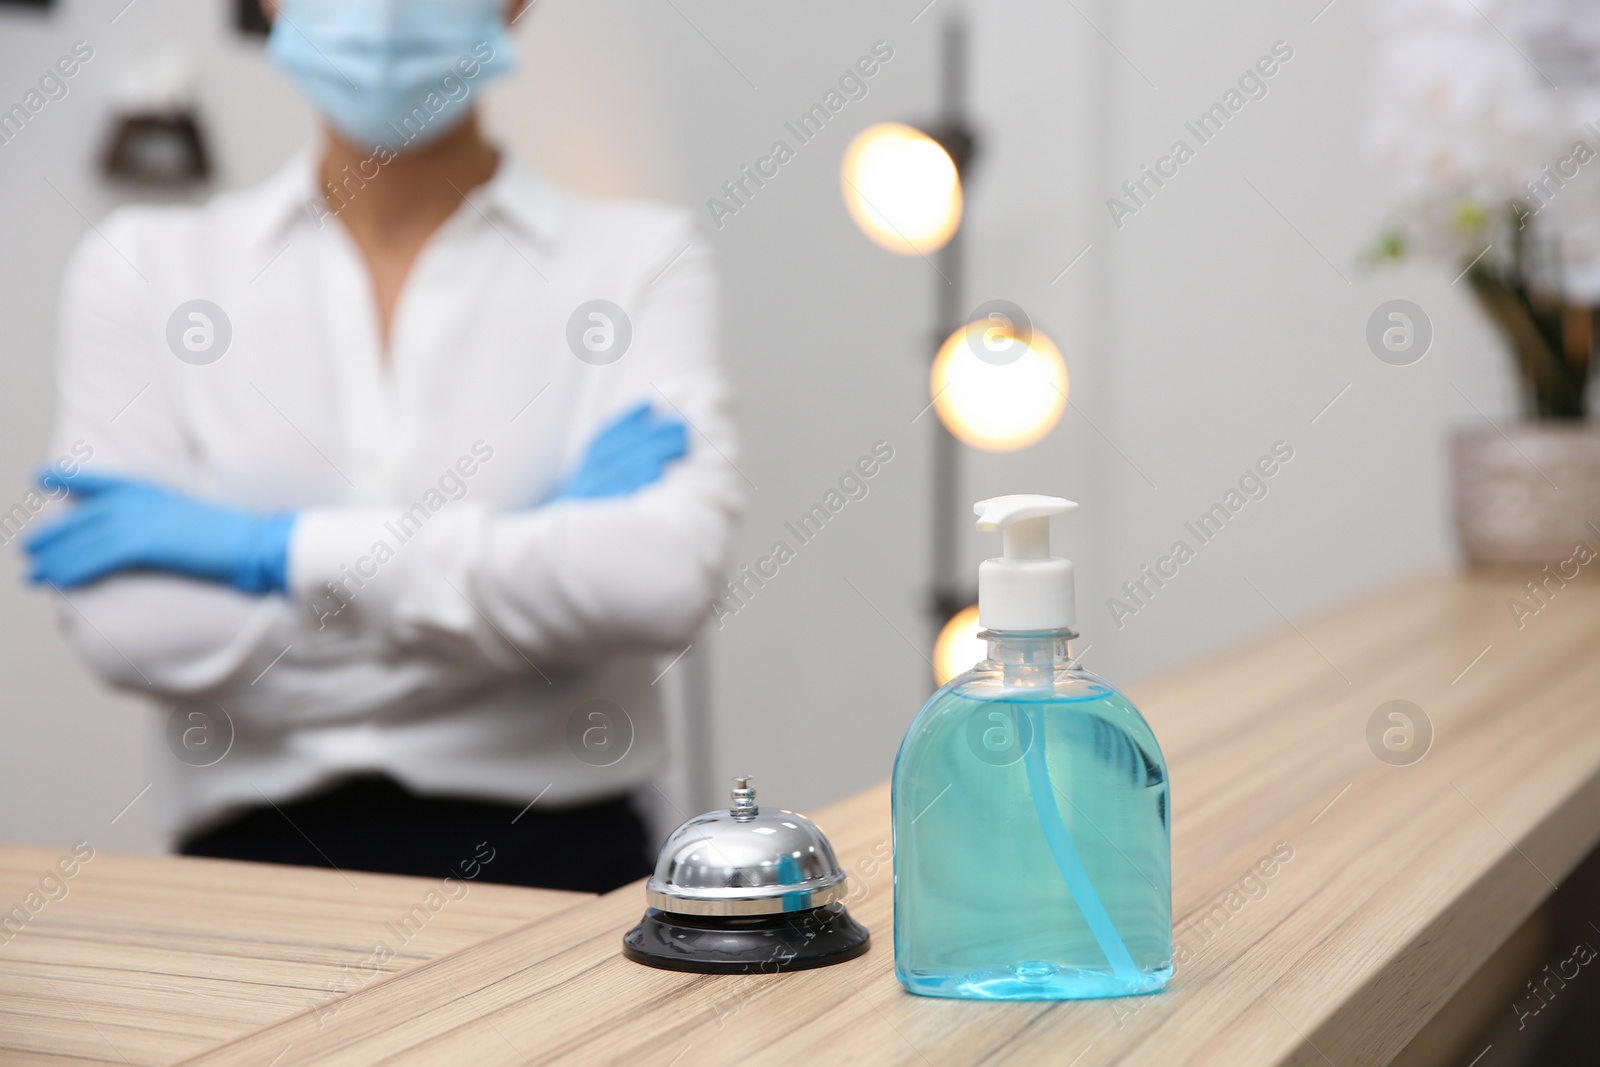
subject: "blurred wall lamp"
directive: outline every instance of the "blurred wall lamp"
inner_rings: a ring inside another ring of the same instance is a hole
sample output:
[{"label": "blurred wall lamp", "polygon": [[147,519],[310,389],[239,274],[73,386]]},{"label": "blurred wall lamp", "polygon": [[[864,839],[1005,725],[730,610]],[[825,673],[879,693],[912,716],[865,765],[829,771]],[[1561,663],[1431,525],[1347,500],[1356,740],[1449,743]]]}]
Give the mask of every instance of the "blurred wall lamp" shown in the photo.
[{"label": "blurred wall lamp", "polygon": [[1001,301],[988,302],[968,317],[964,312],[963,183],[977,157],[978,139],[965,114],[968,37],[964,18],[958,14],[946,21],[942,45],[940,117],[926,130],[902,123],[879,123],[860,132],[847,148],[841,166],[841,191],[850,216],[870,239],[893,253],[924,258],[937,272],[929,406],[938,414],[933,453],[932,544],[928,607],[938,633],[933,660],[938,683],[964,671],[984,655],[970,583],[957,578],[959,529],[971,518],[960,492],[958,441],[986,451],[1013,451],[1035,443],[1053,428],[1067,404],[1068,374],[1059,350],[1013,306]]},{"label": "blurred wall lamp", "polygon": [[111,127],[101,164],[104,175],[115,180],[151,187],[183,188],[206,181],[213,173],[210,153],[198,112],[199,75],[187,50],[175,41],[142,48],[122,70],[111,91]]}]

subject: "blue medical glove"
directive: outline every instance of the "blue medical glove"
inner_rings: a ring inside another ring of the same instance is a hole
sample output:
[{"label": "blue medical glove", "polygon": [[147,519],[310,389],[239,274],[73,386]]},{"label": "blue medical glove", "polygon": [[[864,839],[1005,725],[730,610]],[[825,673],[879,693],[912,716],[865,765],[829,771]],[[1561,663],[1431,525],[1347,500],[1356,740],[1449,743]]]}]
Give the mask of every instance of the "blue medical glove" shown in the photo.
[{"label": "blue medical glove", "polygon": [[670,463],[686,454],[688,441],[684,422],[675,418],[657,418],[646,401],[614,420],[596,435],[579,466],[549,501],[608,498],[628,495],[659,480]]},{"label": "blue medical glove", "polygon": [[261,594],[286,590],[289,536],[295,519],[294,513],[260,514],[198,500],[153,484],[116,477],[80,473],[70,477],[48,469],[36,477],[42,487],[65,486],[77,503],[67,514],[27,538],[26,547],[31,556],[30,580],[70,589],[128,570],[156,570],[222,583],[246,593]]}]

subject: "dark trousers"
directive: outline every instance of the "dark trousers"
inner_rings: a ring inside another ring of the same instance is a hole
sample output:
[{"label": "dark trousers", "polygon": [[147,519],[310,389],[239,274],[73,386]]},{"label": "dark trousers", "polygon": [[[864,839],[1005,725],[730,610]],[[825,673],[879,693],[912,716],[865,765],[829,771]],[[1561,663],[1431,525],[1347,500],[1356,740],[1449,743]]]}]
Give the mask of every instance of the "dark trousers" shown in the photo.
[{"label": "dark trousers", "polygon": [[607,891],[649,874],[653,865],[645,825],[625,797],[566,809],[549,811],[468,798],[421,796],[383,774],[351,779],[325,792],[292,802],[254,807],[182,842],[179,851],[185,855],[441,878],[446,875],[489,882],[598,893]]}]

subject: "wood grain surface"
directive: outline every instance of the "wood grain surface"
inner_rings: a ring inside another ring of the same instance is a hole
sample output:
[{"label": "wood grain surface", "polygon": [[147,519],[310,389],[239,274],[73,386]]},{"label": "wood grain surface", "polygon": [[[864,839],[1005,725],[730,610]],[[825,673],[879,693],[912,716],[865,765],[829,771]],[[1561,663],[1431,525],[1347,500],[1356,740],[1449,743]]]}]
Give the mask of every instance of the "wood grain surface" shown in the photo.
[{"label": "wood grain surface", "polygon": [[[195,1058],[194,1064],[634,1064],[1073,1064],[1353,1065],[1387,1063],[1600,838],[1600,586],[1570,583],[1519,630],[1507,605],[1526,576],[1438,576],[1399,585],[1134,689],[1169,757],[1173,786],[1174,907],[1181,966],[1167,993],[1143,998],[1083,1003],[999,1004],[929,1000],[904,994],[893,979],[888,791],[885,785],[815,814],[854,880],[850,910],[874,931],[873,951],[850,964],[780,976],[707,977],[656,971],[622,960],[618,942],[645,906],[638,884],[480,943],[349,997],[327,1027],[296,1017]],[[1414,701],[1434,731],[1426,756],[1405,766],[1379,760],[1368,742],[1369,719],[1392,699]]]},{"label": "wood grain surface", "polygon": [[346,992],[374,986],[410,968],[593,898],[586,895],[464,882],[442,887],[438,880],[175,857],[137,856],[20,846],[0,846],[0,908],[23,907],[31,918],[0,926],[0,1065],[168,1064],[302,1012],[314,1027],[334,1025]]},{"label": "wood grain surface", "polygon": [[[477,885],[468,901],[445,908],[393,977],[367,982],[315,1010],[306,1005],[416,893],[401,880],[288,871],[157,858],[97,857],[27,930],[0,949],[0,1048],[38,1051],[4,1063],[173,1060],[213,1065],[526,1064],[1060,1064],[1336,1065],[1388,1063],[1600,839],[1600,584],[1569,583],[1519,628],[1507,605],[1528,576],[1437,576],[1401,584],[1133,689],[1168,754],[1173,785],[1174,908],[1180,970],[1165,994],[1083,1003],[992,1004],[912,998],[893,980],[888,789],[883,785],[814,814],[852,876],[850,908],[875,934],[868,955],[837,967],[778,976],[708,977],[650,970],[620,957],[619,940],[645,907],[640,884],[578,902]],[[1424,756],[1411,762],[1379,760],[1367,736],[1376,709],[1396,698],[1416,703],[1434,734]],[[15,896],[57,857],[52,851],[11,849],[0,862],[0,888]]]}]

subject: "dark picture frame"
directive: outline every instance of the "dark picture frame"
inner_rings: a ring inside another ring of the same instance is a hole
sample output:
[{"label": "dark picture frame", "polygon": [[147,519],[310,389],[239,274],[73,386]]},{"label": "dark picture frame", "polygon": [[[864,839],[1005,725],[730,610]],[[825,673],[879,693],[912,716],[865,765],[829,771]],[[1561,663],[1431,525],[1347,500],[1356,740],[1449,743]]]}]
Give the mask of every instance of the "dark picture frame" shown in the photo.
[{"label": "dark picture frame", "polygon": [[270,26],[261,9],[260,0],[232,0],[234,7],[234,19],[235,27],[239,32],[248,36],[264,37],[269,33]]}]

